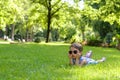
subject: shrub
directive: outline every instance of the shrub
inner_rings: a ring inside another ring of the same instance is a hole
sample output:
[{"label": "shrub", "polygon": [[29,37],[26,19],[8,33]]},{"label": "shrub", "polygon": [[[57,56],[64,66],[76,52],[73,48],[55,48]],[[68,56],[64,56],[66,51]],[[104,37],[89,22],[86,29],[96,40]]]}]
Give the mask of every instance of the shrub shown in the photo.
[{"label": "shrub", "polygon": [[116,34],[117,41],[118,41],[117,45],[117,49],[119,49],[120,51],[120,34]]},{"label": "shrub", "polygon": [[117,42],[111,42],[110,45],[110,47],[114,47],[114,49],[117,45]]},{"label": "shrub", "polygon": [[101,46],[102,42],[101,40],[89,40],[87,44],[90,46]]},{"label": "shrub", "polygon": [[35,38],[34,42],[38,43],[42,41],[41,40],[40,37],[35,37]]},{"label": "shrub", "polygon": [[87,41],[87,45],[92,46],[101,46],[103,42],[100,38],[99,36],[91,36],[89,37],[88,37]]}]

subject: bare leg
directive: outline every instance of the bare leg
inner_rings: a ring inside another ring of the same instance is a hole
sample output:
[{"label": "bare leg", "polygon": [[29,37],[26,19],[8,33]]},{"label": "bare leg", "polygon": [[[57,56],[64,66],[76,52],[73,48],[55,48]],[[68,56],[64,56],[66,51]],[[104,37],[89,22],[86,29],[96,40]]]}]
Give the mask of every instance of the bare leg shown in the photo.
[{"label": "bare leg", "polygon": [[99,62],[103,62],[107,59],[104,57],[101,59],[96,61]]}]

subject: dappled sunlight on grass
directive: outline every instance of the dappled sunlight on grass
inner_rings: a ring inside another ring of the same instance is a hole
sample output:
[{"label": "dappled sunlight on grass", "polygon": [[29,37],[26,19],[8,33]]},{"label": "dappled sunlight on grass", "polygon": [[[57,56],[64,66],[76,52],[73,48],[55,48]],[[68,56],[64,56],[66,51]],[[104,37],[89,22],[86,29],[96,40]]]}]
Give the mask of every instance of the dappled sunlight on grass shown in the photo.
[{"label": "dappled sunlight on grass", "polygon": [[109,49],[108,50],[104,50],[102,51],[108,52],[112,52],[114,51]]},{"label": "dappled sunlight on grass", "polygon": [[38,79],[45,80],[119,80],[120,68],[120,60],[119,51],[115,49],[108,48],[94,47],[84,46],[84,55],[88,50],[92,50],[93,52],[92,58],[98,59],[102,57],[103,56],[104,56],[108,59],[105,62],[94,65],[88,65],[84,67],[74,66],[69,66],[68,63],[69,60],[68,59],[67,53],[69,48],[69,44],[59,43],[41,43],[37,44],[33,43],[34,44],[11,44],[13,45],[7,44],[1,44],[0,47],[1,48],[0,53],[0,70],[1,68],[0,75],[0,79],[3,80],[13,79],[14,80],[40,80]]},{"label": "dappled sunlight on grass", "polygon": [[48,43],[43,42],[39,43],[39,44],[52,45],[71,45],[69,43],[59,42],[50,42]]},{"label": "dappled sunlight on grass", "polygon": [[116,58],[120,59],[120,55],[113,55],[112,58]]},{"label": "dappled sunlight on grass", "polygon": [[[104,65],[100,64],[98,65],[91,65],[84,67],[80,68],[82,67],[75,67],[77,66],[73,67],[69,67],[63,68],[64,67],[57,69],[57,73],[62,74],[64,74],[64,77],[63,75],[59,77],[62,77],[63,80],[69,79],[67,80],[74,80],[72,79],[77,80],[112,80],[110,79],[115,80],[116,80],[120,79],[120,78],[117,78],[120,76],[119,73],[120,75],[120,70],[118,70],[119,68],[118,66],[117,68],[115,67],[116,65],[112,67],[112,65],[109,66],[108,64],[107,69],[105,63]],[[65,73],[66,71],[66,75]]]},{"label": "dappled sunlight on grass", "polygon": [[46,45],[70,45],[70,43],[58,42],[47,42],[49,43],[43,42],[38,43],[32,42],[27,42],[24,44],[33,44]]},{"label": "dappled sunlight on grass", "polygon": [[[114,52],[115,48],[104,48],[103,51],[108,52]],[[117,51],[117,50],[116,49],[116,51]]]}]

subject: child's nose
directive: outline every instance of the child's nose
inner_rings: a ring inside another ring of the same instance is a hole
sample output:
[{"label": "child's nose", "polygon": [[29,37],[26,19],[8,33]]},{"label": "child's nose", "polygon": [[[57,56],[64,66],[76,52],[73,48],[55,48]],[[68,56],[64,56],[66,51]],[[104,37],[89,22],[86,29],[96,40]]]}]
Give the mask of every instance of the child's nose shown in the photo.
[{"label": "child's nose", "polygon": [[73,53],[72,55],[74,56],[77,55]]}]

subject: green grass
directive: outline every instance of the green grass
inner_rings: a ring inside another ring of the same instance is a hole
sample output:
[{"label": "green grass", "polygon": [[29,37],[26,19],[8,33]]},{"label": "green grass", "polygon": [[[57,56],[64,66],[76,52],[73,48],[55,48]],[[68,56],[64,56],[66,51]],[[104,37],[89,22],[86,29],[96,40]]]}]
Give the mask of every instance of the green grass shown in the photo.
[{"label": "green grass", "polygon": [[83,53],[85,53],[89,50],[91,50],[93,51],[93,55],[91,56],[95,59],[98,59],[104,56],[107,58],[106,62],[94,65],[90,65],[80,68],[82,67],[74,66],[69,66],[68,63],[68,58],[67,53],[69,49],[69,45],[61,45],[47,44],[49,45],[43,44],[0,44],[0,80],[120,80],[120,51],[117,50],[112,48],[108,48],[94,47],[84,46],[84,50]]}]

